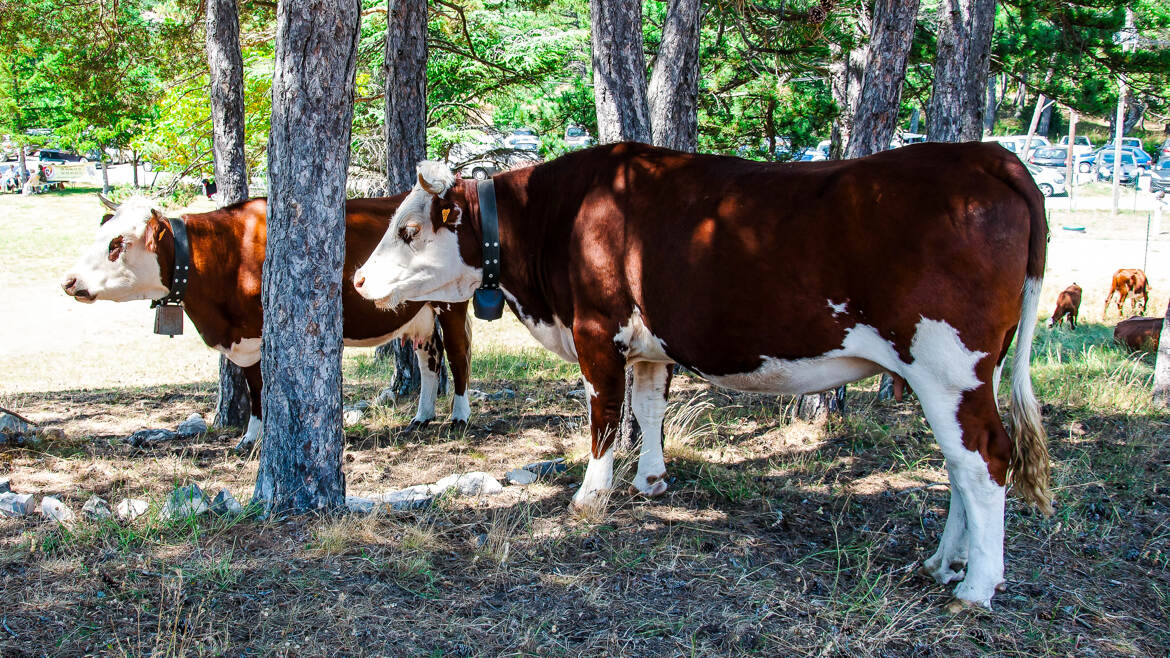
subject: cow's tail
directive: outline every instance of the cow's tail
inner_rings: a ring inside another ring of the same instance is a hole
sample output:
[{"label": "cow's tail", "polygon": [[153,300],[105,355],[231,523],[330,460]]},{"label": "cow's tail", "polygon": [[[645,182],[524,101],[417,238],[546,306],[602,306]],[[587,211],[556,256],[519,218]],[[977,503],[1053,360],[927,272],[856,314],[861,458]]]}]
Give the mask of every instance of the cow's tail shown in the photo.
[{"label": "cow's tail", "polygon": [[1022,498],[1046,515],[1053,514],[1052,495],[1049,487],[1050,469],[1046,434],[1042,424],[1039,404],[1034,394],[1030,372],[1030,361],[1044,271],[1048,231],[1042,196],[1024,167],[1016,160],[1009,169],[1008,182],[1027,202],[1029,213],[1028,257],[1014,351],[1010,413],[1010,433],[1013,449],[1009,472],[1014,487]]}]

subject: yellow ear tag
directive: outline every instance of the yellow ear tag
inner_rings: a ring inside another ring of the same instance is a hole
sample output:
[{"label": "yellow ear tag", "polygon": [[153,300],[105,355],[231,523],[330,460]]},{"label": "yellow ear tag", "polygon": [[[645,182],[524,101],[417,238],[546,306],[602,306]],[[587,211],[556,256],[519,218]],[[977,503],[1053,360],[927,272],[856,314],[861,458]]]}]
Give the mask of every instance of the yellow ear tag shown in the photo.
[{"label": "yellow ear tag", "polygon": [[442,212],[442,221],[447,224],[451,210],[451,209],[447,208],[449,209],[443,209]]}]

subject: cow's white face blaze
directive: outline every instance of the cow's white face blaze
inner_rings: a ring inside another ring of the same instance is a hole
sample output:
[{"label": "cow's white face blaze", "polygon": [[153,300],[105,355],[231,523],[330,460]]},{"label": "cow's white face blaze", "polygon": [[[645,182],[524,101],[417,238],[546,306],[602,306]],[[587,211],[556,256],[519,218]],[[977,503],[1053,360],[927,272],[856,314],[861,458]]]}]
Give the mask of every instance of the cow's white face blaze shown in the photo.
[{"label": "cow's white face blaze", "polygon": [[422,162],[418,167],[418,182],[397,210],[386,233],[367,261],[354,274],[354,284],[360,294],[385,308],[393,308],[407,301],[461,302],[469,299],[481,283],[482,269],[468,266],[460,255],[458,231],[462,221],[462,207],[443,203],[457,180],[445,165],[437,162]]},{"label": "cow's white face blaze", "polygon": [[120,302],[164,297],[169,291],[163,282],[157,255],[156,233],[161,215],[151,200],[143,197],[134,197],[119,205],[114,214],[102,223],[93,242],[86,247],[77,261],[64,277],[62,284],[65,292],[79,301],[89,303],[98,300],[107,300]]}]

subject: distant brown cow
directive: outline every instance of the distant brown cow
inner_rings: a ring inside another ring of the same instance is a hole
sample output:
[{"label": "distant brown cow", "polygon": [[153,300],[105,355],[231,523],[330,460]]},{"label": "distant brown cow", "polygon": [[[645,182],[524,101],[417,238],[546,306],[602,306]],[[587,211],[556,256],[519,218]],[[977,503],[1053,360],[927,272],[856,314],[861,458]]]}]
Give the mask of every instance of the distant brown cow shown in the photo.
[{"label": "distant brown cow", "polygon": [[1164,318],[1134,317],[1118,322],[1114,332],[1114,340],[1133,351],[1145,351],[1156,352],[1159,344],[1159,338],[1164,322]]},{"label": "distant brown cow", "polygon": [[1141,314],[1145,313],[1148,301],[1149,287],[1146,275],[1142,269],[1119,269],[1114,273],[1110,292],[1105,301],[1104,313],[1107,317],[1110,300],[1116,292],[1119,296],[1117,303],[1119,316],[1124,316],[1123,305],[1128,295],[1132,294],[1131,307],[1133,313],[1137,315],[1137,298],[1140,294],[1142,301]]},{"label": "distant brown cow", "polygon": [[1055,311],[1048,323],[1048,327],[1060,326],[1067,315],[1071,330],[1077,330],[1077,319],[1082,297],[1082,287],[1074,283],[1059,294],[1057,299]]}]

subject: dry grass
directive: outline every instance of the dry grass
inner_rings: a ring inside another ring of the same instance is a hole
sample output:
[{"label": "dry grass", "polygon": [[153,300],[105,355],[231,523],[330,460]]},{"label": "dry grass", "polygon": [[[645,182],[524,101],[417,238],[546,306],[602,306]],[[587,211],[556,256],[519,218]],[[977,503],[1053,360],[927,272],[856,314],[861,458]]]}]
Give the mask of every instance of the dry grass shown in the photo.
[{"label": "dry grass", "polygon": [[[577,370],[536,349],[516,323],[477,326],[472,386],[488,393],[510,387],[516,398],[477,402],[466,433],[439,426],[409,436],[401,431],[413,414],[412,403],[379,410],[349,432],[345,468],[350,493],[368,495],[469,470],[504,471],[538,459],[567,457],[569,473],[487,498],[444,497],[428,510],[363,517],[158,521],[158,509],[172,487],[194,481],[211,491],[224,486],[245,502],[254,482],[256,461],[231,454],[232,437],[213,436],[139,451],[118,439],[139,426],[173,425],[193,411],[208,413],[215,399],[210,375],[183,385],[113,386],[96,391],[45,347],[41,353],[72,382],[67,393],[22,372],[0,392],[0,404],[67,429],[67,439],[35,448],[0,448],[0,470],[18,491],[59,495],[77,511],[88,495],[145,497],[153,511],[131,524],[80,522],[69,529],[33,519],[0,519],[0,655],[664,655],[928,656],[933,655],[1166,655],[1170,647],[1170,416],[1146,403],[1152,359],[1127,355],[1108,344],[1111,328],[1087,312],[1082,331],[1038,331],[1034,374],[1053,453],[1057,514],[1045,520],[1009,499],[1006,537],[1008,590],[995,598],[995,613],[951,616],[942,610],[951,592],[918,575],[917,563],[933,551],[945,518],[948,492],[941,456],[915,402],[878,403],[873,380],[851,388],[850,415],[821,424],[792,421],[793,400],[722,391],[684,374],[677,377],[665,431],[670,491],[652,502],[616,489],[603,507],[582,516],[566,508],[587,460],[587,438]],[[362,351],[346,356],[346,401],[375,396],[389,373]],[[147,335],[103,336],[102,350],[75,358],[102,358]],[[633,449],[617,459],[618,483],[628,482],[637,455]],[[1170,272],[1152,276],[1156,292],[1170,288]],[[1054,240],[1052,266],[1059,266],[1066,243]],[[1081,263],[1111,272],[1112,262]],[[119,358],[132,371],[142,364]]]}]

